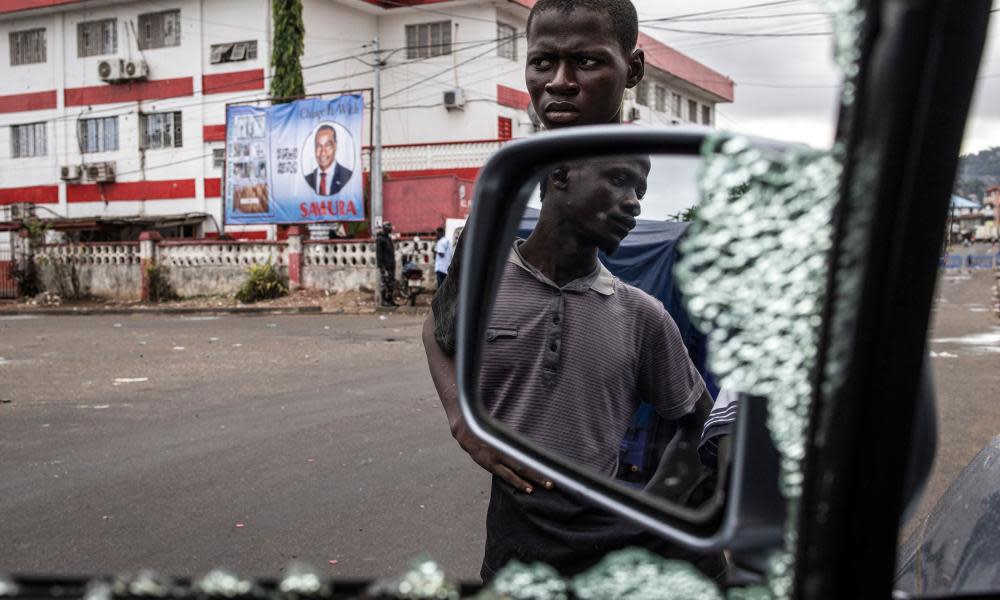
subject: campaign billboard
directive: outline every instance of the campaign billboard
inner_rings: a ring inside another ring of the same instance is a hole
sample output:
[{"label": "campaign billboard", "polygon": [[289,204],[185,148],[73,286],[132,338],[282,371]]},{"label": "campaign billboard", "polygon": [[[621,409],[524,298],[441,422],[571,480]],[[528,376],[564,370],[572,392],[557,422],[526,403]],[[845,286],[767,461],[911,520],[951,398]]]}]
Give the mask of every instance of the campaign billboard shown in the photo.
[{"label": "campaign billboard", "polygon": [[365,220],[361,150],[364,104],[362,95],[345,95],[331,99],[306,99],[268,107],[233,105],[227,107],[226,138],[225,221],[231,224],[274,224]]}]

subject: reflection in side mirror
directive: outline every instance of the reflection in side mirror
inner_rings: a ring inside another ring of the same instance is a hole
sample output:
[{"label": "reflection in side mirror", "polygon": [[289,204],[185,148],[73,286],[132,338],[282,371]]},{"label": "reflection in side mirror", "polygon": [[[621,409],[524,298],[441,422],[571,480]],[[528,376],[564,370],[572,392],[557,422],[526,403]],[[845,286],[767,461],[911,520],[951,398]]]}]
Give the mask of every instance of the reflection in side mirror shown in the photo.
[{"label": "reflection in side mirror", "polygon": [[[706,367],[706,337],[691,325],[672,277],[677,245],[687,226],[676,217],[695,212],[704,131],[654,131],[625,128],[583,128],[519,142],[498,154],[482,173],[465,241],[459,325],[459,379],[463,414],[472,432],[522,467],[516,474],[537,484],[552,480],[555,489],[536,484],[530,494],[495,476],[488,520],[487,563],[493,547],[516,558],[542,560],[567,573],[587,563],[591,549],[597,557],[617,547],[641,546],[666,555],[695,559],[709,575],[721,549],[759,551],[780,546],[784,507],[777,490],[777,460],[768,440],[764,402],[744,402],[738,390],[719,391]],[[516,546],[562,548],[566,555],[523,556],[517,554]],[[753,475],[746,477],[747,460],[755,462]]]},{"label": "reflection in side mirror", "polygon": [[[696,157],[613,156],[589,158],[544,166],[537,196],[527,207],[505,265],[486,332],[478,397],[496,424],[570,462],[628,488],[676,505],[695,509],[707,503],[717,487],[718,472],[714,460],[700,458],[701,437],[716,391],[704,366],[704,337],[691,326],[673,289],[670,270],[685,224],[665,221],[667,213],[688,210],[695,196]],[[719,426],[712,430],[722,438],[735,416],[735,402],[730,411],[718,411]],[[661,218],[638,221],[648,202],[654,207],[645,214]],[[716,438],[703,446],[718,447]]]}]

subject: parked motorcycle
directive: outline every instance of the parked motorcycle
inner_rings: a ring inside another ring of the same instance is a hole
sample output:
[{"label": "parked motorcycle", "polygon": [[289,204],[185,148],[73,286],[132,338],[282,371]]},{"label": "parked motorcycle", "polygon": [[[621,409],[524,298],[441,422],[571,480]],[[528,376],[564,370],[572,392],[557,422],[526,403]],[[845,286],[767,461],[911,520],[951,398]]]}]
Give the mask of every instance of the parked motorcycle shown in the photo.
[{"label": "parked motorcycle", "polygon": [[405,302],[410,306],[415,306],[418,295],[424,292],[423,277],[423,270],[415,261],[416,256],[412,254],[402,256],[402,267],[400,277],[396,282],[395,297],[397,303],[401,304]]}]

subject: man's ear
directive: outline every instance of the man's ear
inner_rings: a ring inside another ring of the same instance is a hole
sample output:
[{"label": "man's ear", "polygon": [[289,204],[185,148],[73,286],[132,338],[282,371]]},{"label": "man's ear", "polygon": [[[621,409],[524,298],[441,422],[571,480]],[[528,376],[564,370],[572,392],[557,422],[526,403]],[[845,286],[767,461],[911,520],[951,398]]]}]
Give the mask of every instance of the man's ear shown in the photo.
[{"label": "man's ear", "polygon": [[638,85],[644,77],[645,59],[645,54],[643,49],[637,48],[633,52],[629,59],[628,66],[627,88],[632,88]]},{"label": "man's ear", "polygon": [[565,191],[569,186],[569,177],[568,168],[565,166],[559,166],[550,173],[550,178],[554,188]]}]

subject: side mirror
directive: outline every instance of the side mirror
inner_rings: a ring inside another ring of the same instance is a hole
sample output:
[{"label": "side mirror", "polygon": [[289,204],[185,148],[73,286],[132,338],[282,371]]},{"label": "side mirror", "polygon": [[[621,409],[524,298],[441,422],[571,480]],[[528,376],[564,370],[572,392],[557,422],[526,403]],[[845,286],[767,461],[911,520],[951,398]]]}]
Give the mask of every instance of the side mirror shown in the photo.
[{"label": "side mirror", "polygon": [[[597,246],[605,264],[619,260],[617,284],[646,281],[643,296],[623,287],[620,297],[636,298],[652,314],[671,303],[673,243],[685,226],[666,222],[666,215],[691,206],[670,206],[671,197],[688,193],[693,203],[702,148],[711,132],[693,128],[647,129],[604,125],[554,132],[511,144],[496,154],[482,170],[465,234],[458,316],[458,379],[463,416],[474,435],[552,481],[557,489],[586,499],[694,551],[760,551],[781,546],[786,506],[778,487],[779,461],[768,430],[765,399],[742,396],[732,432],[730,459],[699,502],[656,494],[655,467],[636,481],[622,472],[629,430],[636,422],[636,405],[647,402],[668,422],[671,402],[682,404],[691,399],[657,398],[665,377],[655,372],[659,363],[630,340],[650,337],[646,320],[641,331],[620,331],[632,319],[629,305],[602,301],[600,292],[584,307],[585,292],[598,286],[584,276],[568,286],[544,274],[559,268],[543,264],[556,255]],[[630,221],[619,206],[588,206],[623,188],[646,189],[640,220],[654,207],[653,221]],[[670,245],[654,272],[629,270],[630,239],[650,240],[655,253]],[[657,455],[642,458],[646,466],[668,459],[669,436],[659,445],[646,438],[640,442]],[[515,238],[535,234],[546,242],[531,245],[533,260],[513,251]],[[656,376],[638,382],[631,362],[640,362]],[[566,385],[572,388],[570,404],[556,404]],[[675,304],[667,312],[675,323],[685,320]],[[752,144],[780,150],[781,144],[753,139]],[[612,381],[615,368],[627,382]],[[600,414],[593,419],[584,414],[592,408]]]}]

